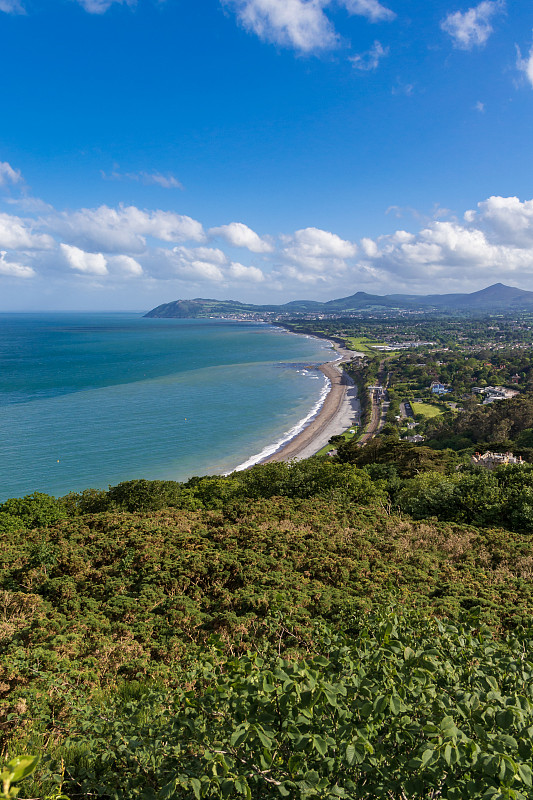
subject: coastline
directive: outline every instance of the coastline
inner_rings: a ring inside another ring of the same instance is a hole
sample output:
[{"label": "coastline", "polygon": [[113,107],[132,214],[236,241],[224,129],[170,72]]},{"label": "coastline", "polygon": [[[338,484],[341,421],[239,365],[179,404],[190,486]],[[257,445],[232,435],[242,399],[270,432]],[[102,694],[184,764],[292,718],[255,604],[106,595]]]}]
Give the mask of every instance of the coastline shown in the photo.
[{"label": "coastline", "polygon": [[360,406],[356,386],[346,373],[340,368],[341,364],[352,360],[356,353],[345,349],[337,342],[329,340],[338,356],[336,360],[323,363],[317,367],[325,376],[329,385],[323,401],[315,413],[300,431],[281,445],[278,449],[263,457],[254,456],[231,471],[241,471],[257,464],[304,459],[311,457],[324,447],[332,436],[342,433],[359,422]]},{"label": "coastline", "polygon": [[276,452],[259,462],[264,463],[305,459],[315,454],[326,445],[332,436],[342,433],[359,420],[360,408],[356,388],[349,376],[340,368],[341,364],[352,360],[355,352],[346,350],[333,341],[332,346],[341,357],[335,361],[324,363],[318,367],[330,382],[329,390],[324,402],[316,415],[303,430],[285,444]]}]

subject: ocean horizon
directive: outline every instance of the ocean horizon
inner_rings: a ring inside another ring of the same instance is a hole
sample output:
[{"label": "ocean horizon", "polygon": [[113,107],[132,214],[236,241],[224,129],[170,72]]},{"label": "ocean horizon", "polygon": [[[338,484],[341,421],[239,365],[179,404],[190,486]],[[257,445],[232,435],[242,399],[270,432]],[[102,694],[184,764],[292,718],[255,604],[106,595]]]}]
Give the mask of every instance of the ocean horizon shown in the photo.
[{"label": "ocean horizon", "polygon": [[327,393],[328,381],[314,366],[336,357],[328,341],[295,334],[270,324],[227,320],[147,319],[137,312],[51,313],[0,313],[0,414],[2,433],[0,440],[0,501],[39,490],[57,496],[89,488],[102,488],[135,478],[185,480],[195,475],[222,474],[246,467],[276,451],[285,442],[297,434],[318,411]]}]

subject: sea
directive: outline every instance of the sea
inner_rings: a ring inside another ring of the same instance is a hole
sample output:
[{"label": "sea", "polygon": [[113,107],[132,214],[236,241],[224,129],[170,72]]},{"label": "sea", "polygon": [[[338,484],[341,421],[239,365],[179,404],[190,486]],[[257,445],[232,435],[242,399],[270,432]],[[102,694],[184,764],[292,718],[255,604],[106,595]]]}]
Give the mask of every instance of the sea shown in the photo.
[{"label": "sea", "polygon": [[134,478],[185,480],[195,475],[223,474],[252,465],[276,450],[304,427],[317,413],[328,391],[328,381],[315,366],[336,357],[328,341],[294,334],[273,325],[245,321],[161,319],[144,318],[141,313],[68,313],[12,314],[0,314],[0,501],[38,491],[58,496],[88,488],[104,488]]}]

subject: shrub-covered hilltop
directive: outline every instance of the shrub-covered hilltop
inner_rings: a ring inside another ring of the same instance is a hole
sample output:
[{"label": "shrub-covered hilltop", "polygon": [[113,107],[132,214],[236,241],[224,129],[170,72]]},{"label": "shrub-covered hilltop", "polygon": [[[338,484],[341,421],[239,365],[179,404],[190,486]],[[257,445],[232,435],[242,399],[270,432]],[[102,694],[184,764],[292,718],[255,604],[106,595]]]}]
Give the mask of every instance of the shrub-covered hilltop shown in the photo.
[{"label": "shrub-covered hilltop", "polygon": [[[194,478],[188,482],[130,481],[104,491],[91,490],[57,500],[39,493],[0,504],[0,697],[0,721],[4,757],[42,754],[37,771],[20,784],[20,797],[47,798],[167,798],[533,798],[531,767],[533,726],[532,529],[519,497],[533,495],[533,467],[503,468],[490,476],[499,486],[490,512],[476,528],[468,497],[478,495],[485,475],[475,469],[458,474],[451,463],[379,462],[379,440],[374,459],[360,465],[348,447],[341,462],[318,458],[292,464],[267,464],[227,477]],[[460,498],[452,519],[435,500],[446,477]],[[495,483],[486,488],[483,504],[491,499]]]}]

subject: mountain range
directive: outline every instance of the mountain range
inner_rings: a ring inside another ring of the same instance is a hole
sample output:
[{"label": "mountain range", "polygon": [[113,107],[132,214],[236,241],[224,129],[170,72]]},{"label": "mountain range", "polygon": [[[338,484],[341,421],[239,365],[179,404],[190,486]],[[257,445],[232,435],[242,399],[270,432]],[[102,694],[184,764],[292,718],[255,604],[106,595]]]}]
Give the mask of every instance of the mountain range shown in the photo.
[{"label": "mountain range", "polygon": [[350,296],[324,302],[307,300],[295,301],[280,305],[257,305],[228,300],[202,299],[178,300],[160,305],[148,312],[145,316],[159,318],[187,318],[241,316],[246,317],[255,316],[269,318],[274,317],[293,317],[315,315],[335,316],[363,311],[396,310],[475,313],[533,311],[533,292],[497,283],[484,289],[469,294],[415,295],[394,294],[381,296],[359,291]]}]

